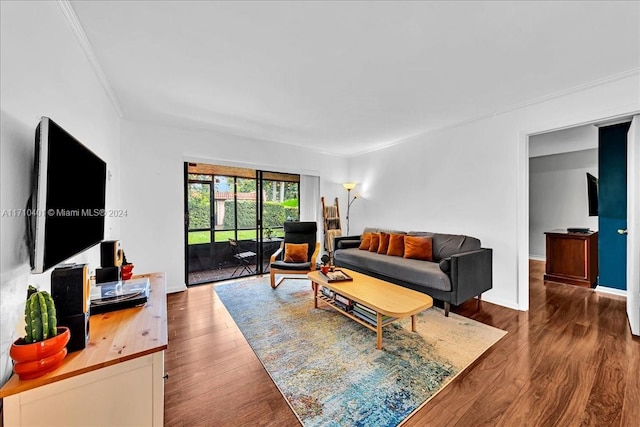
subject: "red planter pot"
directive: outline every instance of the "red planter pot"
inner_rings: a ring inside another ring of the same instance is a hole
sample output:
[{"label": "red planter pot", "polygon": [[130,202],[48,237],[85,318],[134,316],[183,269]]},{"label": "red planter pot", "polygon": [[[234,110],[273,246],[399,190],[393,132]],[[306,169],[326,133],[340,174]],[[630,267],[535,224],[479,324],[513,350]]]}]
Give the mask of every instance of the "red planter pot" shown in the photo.
[{"label": "red planter pot", "polygon": [[14,361],[14,372],[22,379],[31,379],[36,378],[54,370],[61,364],[67,353],[66,346],[70,338],[70,330],[66,327],[57,327],[58,333],[55,337],[35,343],[26,343],[23,338],[18,339],[12,344],[9,352],[10,356]]}]

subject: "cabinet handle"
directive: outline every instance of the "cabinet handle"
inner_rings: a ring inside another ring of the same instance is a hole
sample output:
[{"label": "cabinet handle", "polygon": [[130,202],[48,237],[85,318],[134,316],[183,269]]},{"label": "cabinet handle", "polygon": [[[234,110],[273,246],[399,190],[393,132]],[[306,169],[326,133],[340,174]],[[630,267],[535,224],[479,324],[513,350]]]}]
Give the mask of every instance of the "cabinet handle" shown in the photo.
[{"label": "cabinet handle", "polygon": [[619,229],[617,230],[618,234],[623,235],[627,235],[628,233],[628,229]]},{"label": "cabinet handle", "polygon": [[169,376],[169,375],[168,373],[164,373],[166,374],[162,377],[164,380],[168,380]]}]

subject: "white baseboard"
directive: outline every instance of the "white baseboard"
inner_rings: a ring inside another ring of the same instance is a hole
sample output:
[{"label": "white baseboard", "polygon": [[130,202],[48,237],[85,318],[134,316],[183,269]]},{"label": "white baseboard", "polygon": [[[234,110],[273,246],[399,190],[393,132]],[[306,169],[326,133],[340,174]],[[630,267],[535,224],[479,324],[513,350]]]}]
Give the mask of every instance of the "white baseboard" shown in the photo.
[{"label": "white baseboard", "polygon": [[594,290],[598,292],[615,295],[620,296],[627,297],[627,291],[598,285]]},{"label": "white baseboard", "polygon": [[530,254],[529,257],[530,260],[541,261],[546,262],[546,257],[544,256],[534,255]]},{"label": "white baseboard", "polygon": [[487,302],[505,307],[510,309],[522,311],[516,302],[497,297],[490,295],[491,291],[488,291],[482,294],[482,300]]},{"label": "white baseboard", "polygon": [[167,294],[172,293],[180,292],[188,290],[185,284],[177,284],[179,285],[168,286],[166,292]]}]

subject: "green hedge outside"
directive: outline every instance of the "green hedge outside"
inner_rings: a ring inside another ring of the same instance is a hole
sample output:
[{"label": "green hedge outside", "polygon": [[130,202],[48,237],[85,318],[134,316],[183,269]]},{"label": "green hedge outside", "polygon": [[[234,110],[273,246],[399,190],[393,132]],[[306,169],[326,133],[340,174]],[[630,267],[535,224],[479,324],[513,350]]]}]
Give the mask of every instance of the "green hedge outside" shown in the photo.
[{"label": "green hedge outside", "polygon": [[[290,220],[299,220],[298,206],[284,206],[276,202],[264,202],[263,225],[264,228],[272,227],[282,227],[285,221]],[[238,222],[237,229],[256,228],[256,201],[243,200],[237,202],[238,210]],[[224,229],[231,229],[235,228],[234,220],[235,214],[235,203],[231,200],[225,202],[225,215],[223,223]]]}]

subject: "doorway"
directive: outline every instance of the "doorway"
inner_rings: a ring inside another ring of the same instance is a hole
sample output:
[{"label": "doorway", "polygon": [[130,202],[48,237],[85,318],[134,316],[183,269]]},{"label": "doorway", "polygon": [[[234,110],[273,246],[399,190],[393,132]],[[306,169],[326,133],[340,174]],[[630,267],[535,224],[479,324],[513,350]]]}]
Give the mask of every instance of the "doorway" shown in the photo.
[{"label": "doorway", "polygon": [[185,163],[185,281],[189,286],[254,275],[263,274],[268,271],[270,257],[279,247],[283,237],[283,226],[285,221],[297,221],[300,217],[300,176],[298,175],[227,166],[196,163]]},{"label": "doorway", "polygon": [[640,335],[640,257],[636,256],[640,248],[640,234],[631,232],[640,229],[640,205],[638,201],[636,181],[640,181],[640,116],[629,113],[565,126],[553,128],[550,127],[520,132],[520,157],[518,183],[518,240],[518,308],[525,311],[529,309],[529,203],[529,167],[530,137],[546,133],[584,125],[611,125],[632,120],[631,129],[627,136],[628,161],[627,166],[627,190],[629,231],[627,242],[627,312],[631,327],[631,332],[635,335]]},{"label": "doorway", "polygon": [[614,294],[616,290],[626,291],[626,238],[617,231],[626,229],[627,208],[626,137],[630,122],[606,126],[586,125],[530,137],[529,164],[529,197],[530,201],[529,218],[530,223],[529,254],[531,259],[547,260],[545,235],[550,232],[564,231],[569,228],[590,230],[593,234],[594,252],[587,268],[579,262],[574,266],[578,275],[589,273],[589,282],[595,288],[597,275],[598,290],[604,290]]}]

